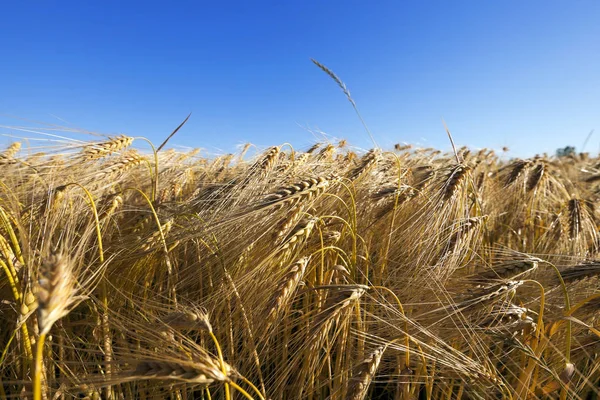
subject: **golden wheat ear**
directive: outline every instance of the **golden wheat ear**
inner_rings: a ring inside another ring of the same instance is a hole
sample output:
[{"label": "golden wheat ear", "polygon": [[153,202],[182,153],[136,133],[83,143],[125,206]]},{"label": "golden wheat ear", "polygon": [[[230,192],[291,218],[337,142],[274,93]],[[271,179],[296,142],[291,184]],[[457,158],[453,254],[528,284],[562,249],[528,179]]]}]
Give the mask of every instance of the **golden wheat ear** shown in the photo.
[{"label": "golden wheat ear", "polygon": [[103,158],[128,147],[134,142],[134,138],[123,135],[111,138],[107,141],[99,143],[90,144],[84,147],[82,151],[82,155],[85,159],[90,160],[95,160]]},{"label": "golden wheat ear", "polygon": [[387,345],[383,345],[378,347],[373,351],[363,360],[353,368],[352,375],[345,399],[348,400],[361,400],[365,399],[370,385],[379,367],[380,362],[387,347]]},{"label": "golden wheat ear", "polygon": [[61,254],[53,254],[42,262],[39,273],[37,288],[38,312],[38,323],[41,334],[47,334],[51,329],[54,323],[63,317],[68,314],[71,306],[78,300],[76,297],[76,281],[73,272],[73,268],[72,264],[67,257]]}]

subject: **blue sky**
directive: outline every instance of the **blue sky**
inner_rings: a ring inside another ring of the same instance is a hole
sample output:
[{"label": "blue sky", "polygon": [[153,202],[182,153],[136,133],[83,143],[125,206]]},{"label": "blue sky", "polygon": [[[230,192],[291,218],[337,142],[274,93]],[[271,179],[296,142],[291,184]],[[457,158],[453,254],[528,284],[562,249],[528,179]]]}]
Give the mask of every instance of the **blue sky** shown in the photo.
[{"label": "blue sky", "polygon": [[[3,2],[0,23],[0,125],[36,125],[10,116],[81,128],[105,134],[123,133],[147,137],[159,144],[191,111],[190,122],[172,139],[172,144],[204,148],[213,153],[235,151],[237,146],[248,141],[263,146],[288,142],[303,149],[321,138],[317,132],[348,139],[352,146],[370,147],[370,140],[343,94],[332,81],[309,61],[314,57],[337,73],[346,83],[379,145],[385,147],[400,142],[449,149],[441,118],[445,119],[458,145],[497,148],[508,145],[514,155],[532,155],[570,144],[580,148],[590,129],[597,129],[586,150],[597,151],[600,144],[600,1],[563,0],[433,1],[310,1],[135,2],[109,1],[69,1]],[[16,134],[15,130],[0,127],[0,133]]]}]

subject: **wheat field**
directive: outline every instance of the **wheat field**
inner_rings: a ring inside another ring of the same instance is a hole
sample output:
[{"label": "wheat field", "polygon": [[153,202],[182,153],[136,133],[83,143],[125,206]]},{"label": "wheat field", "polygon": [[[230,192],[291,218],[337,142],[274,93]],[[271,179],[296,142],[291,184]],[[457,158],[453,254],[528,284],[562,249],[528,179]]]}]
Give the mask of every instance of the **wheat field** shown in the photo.
[{"label": "wheat field", "polygon": [[249,144],[237,153],[208,158],[197,151],[143,151],[144,139],[119,136],[95,141],[58,141],[40,153],[17,141],[0,153],[0,370],[0,398],[43,399],[461,399],[599,399],[600,376],[600,263],[598,234],[600,159],[584,154],[514,160],[486,149],[475,152],[463,147],[450,153],[399,145],[392,149],[355,150],[345,142],[318,143],[302,151],[286,144],[261,149]]}]

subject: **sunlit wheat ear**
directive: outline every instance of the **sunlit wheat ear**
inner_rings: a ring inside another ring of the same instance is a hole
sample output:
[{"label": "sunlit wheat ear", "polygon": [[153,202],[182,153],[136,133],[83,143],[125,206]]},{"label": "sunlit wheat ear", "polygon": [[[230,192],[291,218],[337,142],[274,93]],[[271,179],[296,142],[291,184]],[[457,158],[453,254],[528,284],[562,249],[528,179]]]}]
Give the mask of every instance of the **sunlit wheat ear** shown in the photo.
[{"label": "sunlit wheat ear", "polygon": [[319,218],[306,218],[301,220],[292,230],[289,234],[284,240],[280,248],[282,251],[291,252],[298,246],[298,244],[309,237],[318,219]]},{"label": "sunlit wheat ear", "polygon": [[594,236],[595,232],[595,223],[593,219],[594,211],[593,203],[592,202],[577,198],[570,199],[567,204],[569,229],[569,238],[572,240],[576,239],[587,232]]},{"label": "sunlit wheat ear", "polygon": [[345,399],[348,400],[363,400],[366,396],[370,385],[379,367],[383,355],[388,345],[382,345],[369,354],[365,359],[353,368],[352,376]]},{"label": "sunlit wheat ear", "polygon": [[69,313],[70,309],[80,298],[76,296],[76,281],[73,275],[73,267],[66,256],[59,254],[54,254],[43,261],[40,269],[37,287],[38,309],[38,322],[40,334],[47,334],[51,329],[54,323]]},{"label": "sunlit wheat ear", "polygon": [[520,160],[513,162],[510,166],[510,171],[507,177],[505,182],[505,186],[509,186],[516,182],[519,178],[525,174],[530,166],[532,165],[532,161],[528,160]]},{"label": "sunlit wheat ear", "polygon": [[94,174],[94,178],[102,178],[114,174],[120,173],[125,171],[135,166],[139,165],[147,159],[142,156],[135,150],[130,150],[122,156],[119,160]]},{"label": "sunlit wheat ear", "polygon": [[516,279],[517,277],[521,278],[532,273],[537,270],[539,263],[544,260],[534,257],[527,257],[529,258],[508,261],[503,263],[496,264],[490,267],[476,276],[475,280],[484,283],[500,279]]},{"label": "sunlit wheat ear", "polygon": [[276,161],[278,157],[280,152],[280,148],[276,146],[273,146],[266,151],[252,169],[256,168],[258,173],[262,176],[266,175],[272,168]]},{"label": "sunlit wheat ear", "polygon": [[442,187],[442,200],[447,201],[453,199],[463,186],[465,180],[469,171],[470,171],[470,167],[462,164],[459,164],[449,170]]},{"label": "sunlit wheat ear", "polygon": [[468,218],[460,223],[457,229],[450,238],[448,245],[443,252],[442,257],[449,254],[455,253],[465,241],[468,237],[469,233],[475,229],[489,218],[486,214],[485,216]]},{"label": "sunlit wheat ear", "polygon": [[329,144],[321,150],[317,155],[315,159],[319,161],[331,161],[334,153],[335,153],[336,149],[332,144]]},{"label": "sunlit wheat ear", "polygon": [[223,382],[229,381],[229,377],[222,372],[217,361],[206,358],[204,360],[191,362],[182,360],[173,361],[153,360],[141,361],[137,363],[135,370],[130,372],[127,376],[127,380],[147,379],[162,380],[172,380],[201,385],[212,383],[216,381]]},{"label": "sunlit wheat ear", "polygon": [[288,186],[283,187],[274,193],[267,195],[263,201],[256,208],[261,208],[269,206],[274,206],[278,208],[285,206],[292,206],[302,202],[308,201],[321,194],[326,190],[339,181],[339,177],[335,174],[328,176],[321,176],[313,178],[306,178],[296,182]]},{"label": "sunlit wheat ear", "polygon": [[380,159],[382,153],[377,149],[373,149],[368,152],[362,157],[358,166],[350,171],[349,175],[349,179],[355,180],[366,174],[368,172],[375,166]]},{"label": "sunlit wheat ear", "polygon": [[130,146],[133,142],[134,138],[123,135],[112,138],[105,142],[92,144],[86,146],[82,151],[84,158],[91,160],[99,159],[107,156],[111,154],[124,149]]},{"label": "sunlit wheat ear", "polygon": [[13,142],[4,152],[0,153],[0,163],[4,160],[12,160],[21,147],[21,142]]},{"label": "sunlit wheat ear", "polygon": [[147,238],[141,246],[141,250],[145,251],[149,251],[153,249],[159,248],[163,237],[164,237],[171,231],[174,222],[172,218],[162,224],[162,237],[161,234],[161,230],[154,231],[151,236]]},{"label": "sunlit wheat ear", "polygon": [[114,194],[108,196],[104,199],[104,203],[102,212],[98,216],[99,220],[102,220],[111,216],[123,203],[123,197],[120,195]]},{"label": "sunlit wheat ear", "polygon": [[208,313],[202,309],[197,310],[181,311],[170,313],[162,317],[162,321],[170,327],[174,329],[183,330],[194,330],[212,332],[213,330],[209,320]]},{"label": "sunlit wheat ear", "polygon": [[309,259],[307,256],[299,260],[290,266],[286,274],[279,281],[274,294],[268,303],[265,324],[268,328],[274,321],[293,296],[305,272]]},{"label": "sunlit wheat ear", "polygon": [[363,294],[367,291],[368,287],[363,285],[345,285],[330,293],[321,312],[316,316],[315,321],[311,329],[310,337],[319,337],[321,332],[326,332],[337,317],[338,317],[356,301],[360,299]]},{"label": "sunlit wheat ear", "polygon": [[528,333],[533,332],[536,328],[536,324],[530,315],[535,315],[532,311],[524,307],[521,307],[511,303],[500,303],[492,308],[491,312],[486,312],[486,316],[483,321],[478,324],[488,332],[501,335],[505,337],[512,337],[521,333]]}]

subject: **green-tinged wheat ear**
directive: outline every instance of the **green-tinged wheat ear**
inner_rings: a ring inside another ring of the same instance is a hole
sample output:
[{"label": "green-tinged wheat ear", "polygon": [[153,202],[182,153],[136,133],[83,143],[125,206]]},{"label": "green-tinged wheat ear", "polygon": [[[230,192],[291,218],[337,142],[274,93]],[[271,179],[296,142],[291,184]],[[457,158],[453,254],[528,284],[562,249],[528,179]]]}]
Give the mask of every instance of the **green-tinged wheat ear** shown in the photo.
[{"label": "green-tinged wheat ear", "polygon": [[268,327],[274,322],[280,313],[287,305],[297,289],[299,283],[302,279],[306,270],[307,265],[309,261],[309,257],[304,257],[288,267],[286,274],[279,281],[274,294],[268,302],[267,311],[265,321],[265,326]]},{"label": "green-tinged wheat ear", "polygon": [[83,148],[82,153],[85,159],[92,160],[99,159],[108,156],[113,153],[117,152],[126,148],[130,146],[133,142],[134,138],[123,135],[114,137],[105,142],[90,144]]},{"label": "green-tinged wheat ear", "polygon": [[373,351],[363,360],[353,368],[352,375],[346,396],[345,397],[346,400],[361,400],[365,399],[370,385],[379,367],[380,362],[387,347],[386,344],[378,347]]},{"label": "green-tinged wheat ear", "polygon": [[354,101],[351,96],[350,92],[342,80],[332,71],[324,65],[313,59],[310,60],[318,67],[335,81],[342,90],[350,102],[354,105]]}]

